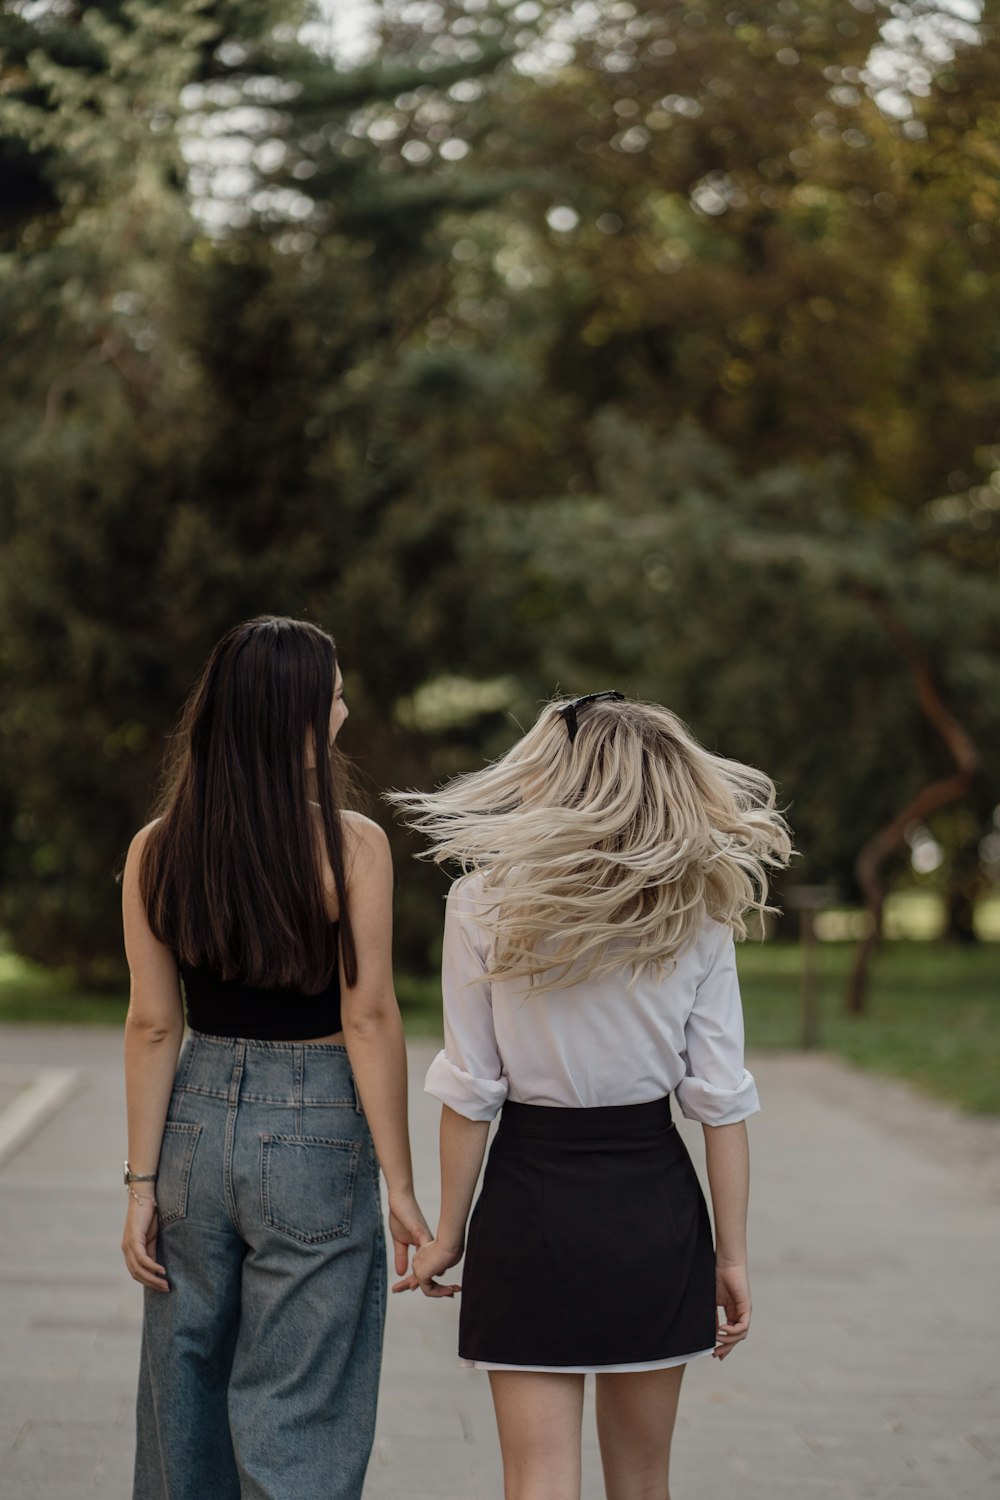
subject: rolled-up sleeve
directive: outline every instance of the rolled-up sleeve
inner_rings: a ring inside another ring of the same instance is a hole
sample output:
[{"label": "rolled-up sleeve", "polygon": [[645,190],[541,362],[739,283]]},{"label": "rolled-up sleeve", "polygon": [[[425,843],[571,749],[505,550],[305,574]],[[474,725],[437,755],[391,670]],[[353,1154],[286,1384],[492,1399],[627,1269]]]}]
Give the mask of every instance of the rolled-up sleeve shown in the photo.
[{"label": "rolled-up sleeve", "polygon": [[508,1089],[494,1029],[485,935],[475,921],[476,905],[470,891],[471,877],[454,883],[447,898],[442,958],[442,985],[444,1016],[445,1047],[435,1058],[426,1076],[425,1090],[459,1113],[473,1120],[490,1121],[496,1116],[507,1096]]},{"label": "rolled-up sleeve", "polygon": [[737,1123],[760,1109],[755,1081],[744,1065],[744,1025],[732,930],[720,924],[721,930],[708,967],[696,991],[693,1007],[685,1025],[685,1053],[686,1075],[675,1090],[684,1117],[715,1126]]}]

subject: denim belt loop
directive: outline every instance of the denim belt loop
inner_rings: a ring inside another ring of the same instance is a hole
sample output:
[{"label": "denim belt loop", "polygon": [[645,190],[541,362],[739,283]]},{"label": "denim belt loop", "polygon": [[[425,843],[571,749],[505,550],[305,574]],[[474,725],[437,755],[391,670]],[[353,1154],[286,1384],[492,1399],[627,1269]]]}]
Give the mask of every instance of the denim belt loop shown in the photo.
[{"label": "denim belt loop", "polygon": [[191,1032],[189,1027],[181,1055],[175,1082],[175,1088],[178,1093],[183,1092],[186,1087],[196,1053],[199,1048],[199,1037]]},{"label": "denim belt loop", "polygon": [[231,1108],[235,1108],[239,1103],[242,1079],[245,1067],[247,1044],[245,1039],[238,1039],[236,1043],[234,1064],[230,1080],[228,1103]]},{"label": "denim belt loop", "polygon": [[362,1115],[364,1112],[356,1082],[352,1071],[351,1078],[351,1084],[355,1102],[355,1112]]},{"label": "denim belt loop", "polygon": [[296,1115],[295,1129],[297,1134],[301,1135],[303,1131],[303,1111],[304,1069],[305,1051],[303,1046],[295,1045],[292,1049],[293,1071],[293,1093]]}]

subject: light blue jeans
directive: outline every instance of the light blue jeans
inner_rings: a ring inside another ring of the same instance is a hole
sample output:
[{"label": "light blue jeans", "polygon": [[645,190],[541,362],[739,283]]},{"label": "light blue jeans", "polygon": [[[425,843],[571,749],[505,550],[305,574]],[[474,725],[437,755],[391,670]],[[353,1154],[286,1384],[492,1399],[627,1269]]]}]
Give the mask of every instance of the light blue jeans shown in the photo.
[{"label": "light blue jeans", "polygon": [[373,1438],[386,1297],[386,1259],[376,1159],[345,1049],[338,1045],[231,1040],[192,1033],[180,1058],[158,1166],[159,1258],[167,1271],[169,1294],[146,1290],[138,1397],[134,1500],[359,1500]]}]

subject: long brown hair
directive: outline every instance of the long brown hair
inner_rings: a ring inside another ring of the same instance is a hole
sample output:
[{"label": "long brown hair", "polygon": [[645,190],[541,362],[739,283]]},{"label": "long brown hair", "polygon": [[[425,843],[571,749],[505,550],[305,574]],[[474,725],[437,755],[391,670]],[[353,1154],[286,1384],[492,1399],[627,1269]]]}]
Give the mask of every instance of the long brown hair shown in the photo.
[{"label": "long brown hair", "polygon": [[[337,940],[326,911],[314,800],[339,904],[340,949],[347,984],[356,983],[357,964],[346,891],[340,807],[345,765],[328,738],[337,664],[334,639],[312,624],[284,617],[261,616],[234,627],[215,646],[183,710],[167,765],[164,789],[140,862],[140,886],[152,930],[187,966],[211,968],[226,978],[265,988],[288,986],[317,994],[329,981],[337,961]],[[305,762],[308,738],[315,744],[315,779],[311,787]]]}]

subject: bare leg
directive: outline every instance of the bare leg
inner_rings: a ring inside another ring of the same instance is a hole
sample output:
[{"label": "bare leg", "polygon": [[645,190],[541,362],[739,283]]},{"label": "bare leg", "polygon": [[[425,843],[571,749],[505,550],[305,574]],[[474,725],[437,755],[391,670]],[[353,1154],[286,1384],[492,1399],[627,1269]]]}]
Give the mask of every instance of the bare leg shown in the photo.
[{"label": "bare leg", "polygon": [[607,1500],[669,1500],[669,1465],[671,1444],[681,1383],[685,1367],[681,1364],[661,1370],[598,1375],[596,1379],[596,1416]]},{"label": "bare leg", "polygon": [[582,1375],[511,1371],[490,1371],[490,1379],[503,1462],[505,1500],[579,1500],[581,1484],[581,1438],[584,1380]]}]

